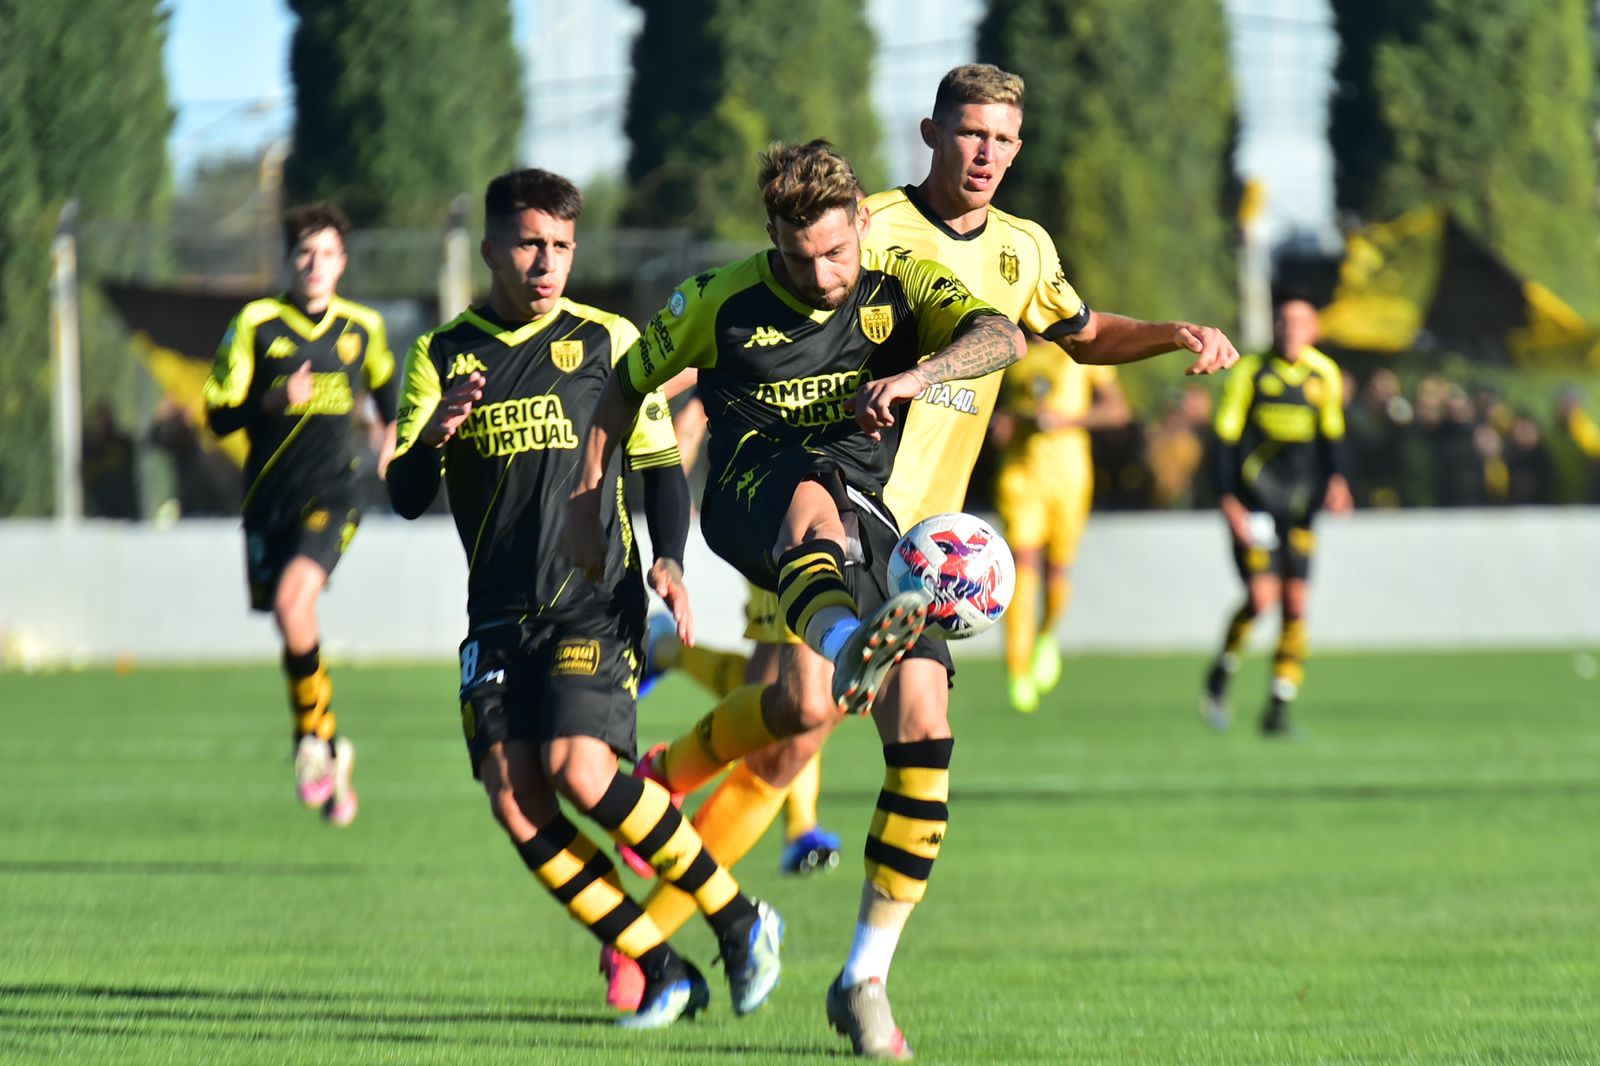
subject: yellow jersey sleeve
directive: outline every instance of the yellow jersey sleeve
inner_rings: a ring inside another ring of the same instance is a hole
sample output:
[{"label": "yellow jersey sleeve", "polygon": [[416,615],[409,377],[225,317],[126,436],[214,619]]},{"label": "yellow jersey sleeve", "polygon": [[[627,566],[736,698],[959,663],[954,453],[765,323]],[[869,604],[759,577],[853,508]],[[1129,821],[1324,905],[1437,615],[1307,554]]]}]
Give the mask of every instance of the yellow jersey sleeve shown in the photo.
[{"label": "yellow jersey sleeve", "polygon": [[1089,309],[1066,277],[1056,247],[1047,233],[1036,224],[1018,222],[1018,231],[1032,239],[1037,248],[1039,269],[1030,298],[1023,310],[1020,321],[1023,326],[1050,341],[1057,341],[1080,331],[1088,323]]},{"label": "yellow jersey sleeve", "polygon": [[203,387],[204,398],[209,408],[238,407],[242,405],[249,393],[254,371],[254,352],[257,317],[251,313],[251,307],[247,306],[237,314],[230,324],[221,341],[210,373]]},{"label": "yellow jersey sleeve", "polygon": [[388,383],[395,373],[396,361],[387,334],[386,326],[382,317],[374,312],[365,324],[368,332],[368,345],[363,367],[367,386],[370,391],[375,391]]},{"label": "yellow jersey sleeve", "polygon": [[1313,348],[1306,350],[1303,356],[1312,372],[1323,381],[1314,402],[1317,413],[1317,424],[1319,435],[1328,440],[1341,440],[1345,434],[1343,391],[1343,374],[1337,364],[1323,353]]},{"label": "yellow jersey sleeve", "polygon": [[1260,368],[1260,356],[1245,356],[1230,370],[1214,421],[1214,429],[1219,439],[1226,444],[1237,444],[1243,435],[1254,393],[1255,378]]},{"label": "yellow jersey sleeve", "polygon": [[1095,389],[1116,386],[1118,382],[1117,368],[1113,365],[1087,365],[1083,367],[1087,375],[1091,389]]},{"label": "yellow jersey sleeve", "polygon": [[395,456],[404,455],[418,441],[421,430],[432,416],[442,398],[442,385],[431,355],[432,334],[428,333],[418,338],[409,351],[404,366],[396,425],[396,439]]},{"label": "yellow jersey sleeve", "polygon": [[666,305],[652,317],[639,339],[626,350],[621,362],[621,373],[636,394],[646,396],[658,389],[680,371],[689,367],[710,368],[716,364],[715,325],[719,300],[705,298],[701,285],[687,280],[673,292]]},{"label": "yellow jersey sleeve", "polygon": [[630,467],[636,470],[682,465],[668,403],[663,393],[658,390],[646,394],[625,447]]}]

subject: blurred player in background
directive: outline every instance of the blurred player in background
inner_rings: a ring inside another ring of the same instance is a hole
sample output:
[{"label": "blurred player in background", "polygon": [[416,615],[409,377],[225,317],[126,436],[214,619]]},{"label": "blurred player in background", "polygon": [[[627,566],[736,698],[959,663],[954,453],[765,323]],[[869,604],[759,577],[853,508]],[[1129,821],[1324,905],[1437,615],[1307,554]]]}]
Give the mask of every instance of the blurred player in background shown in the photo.
[{"label": "blurred player in background", "polygon": [[[1112,366],[1085,366],[1063,356],[1058,346],[1034,338],[1025,357],[1005,372],[1000,402],[991,425],[991,436],[1001,449],[996,484],[996,506],[1016,563],[1016,591],[1005,616],[1006,660],[1010,701],[1015,710],[1030,714],[1061,679],[1062,663],[1054,632],[1067,610],[1071,594],[1071,571],[1091,507],[1094,483],[1090,431],[1127,425],[1131,413]],[[1039,614],[1041,572],[1043,576],[1043,616]]]},{"label": "blurred player in background", "polygon": [[361,397],[371,394],[385,428],[378,463],[381,477],[395,440],[394,362],[381,316],[372,309],[341,298],[335,292],[347,265],[345,242],[350,223],[331,204],[317,203],[290,208],[282,220],[292,278],[286,294],[249,303],[231,322],[204,390],[210,427],[220,437],[243,428],[249,440],[243,507],[248,583],[252,610],[272,613],[282,641],[295,748],[294,766],[299,800],[338,826],[348,825],[357,814],[358,799],[352,783],[354,745],[337,732],[330,679],[321,661],[317,601],[358,527],[356,414]]},{"label": "blurred player in background", "polygon": [[[702,975],[669,947],[659,929],[623,891],[611,861],[562,814],[558,793],[614,837],[648,857],[652,870],[690,896],[717,935],[737,1014],[759,1008],[778,981],[779,915],[745,896],[656,783],[620,773],[617,758],[634,756],[636,675],[647,596],[616,466],[606,473],[606,506],[594,525],[601,565],[591,577],[573,570],[555,550],[564,502],[580,459],[578,429],[590,416],[616,361],[639,337],[629,321],[563,297],[575,251],[581,196],[564,177],[531,168],[500,175],[486,189],[482,255],[493,276],[490,300],[418,339],[406,362],[398,447],[387,484],[398,513],[413,519],[426,511],[443,479],[468,564],[469,633],[461,648],[461,719],[473,774],[482,782],[494,814],[534,877],[594,936],[640,964],[645,981],[640,1004],[620,1025],[653,1029],[699,1011],[710,996]],[[689,519],[689,499],[664,396],[649,391],[629,425],[625,454],[644,482],[644,507],[656,556],[649,578],[687,637],[691,623],[681,564]]]},{"label": "blurred player in background", "polygon": [[1242,359],[1228,381],[1216,415],[1218,492],[1246,597],[1229,622],[1222,647],[1206,677],[1202,710],[1209,723],[1220,731],[1229,725],[1228,687],[1256,617],[1275,606],[1281,607],[1281,629],[1273,663],[1268,702],[1259,723],[1263,734],[1274,736],[1291,733],[1290,706],[1302,686],[1307,648],[1308,577],[1316,540],[1311,526],[1318,510],[1347,513],[1354,505],[1345,470],[1343,380],[1339,366],[1313,346],[1318,337],[1318,314],[1310,300],[1291,291],[1274,295],[1274,343],[1271,351]]}]

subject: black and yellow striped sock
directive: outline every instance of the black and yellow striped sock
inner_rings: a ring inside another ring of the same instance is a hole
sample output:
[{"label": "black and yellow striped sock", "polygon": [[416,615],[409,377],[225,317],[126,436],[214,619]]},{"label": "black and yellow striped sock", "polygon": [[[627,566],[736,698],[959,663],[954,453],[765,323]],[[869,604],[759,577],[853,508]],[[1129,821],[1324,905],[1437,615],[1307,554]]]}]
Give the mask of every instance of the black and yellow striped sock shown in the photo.
[{"label": "black and yellow striped sock", "polygon": [[282,662],[288,685],[290,709],[294,722],[294,740],[296,744],[306,735],[315,735],[330,742],[336,734],[336,719],[331,707],[332,683],[320,660],[320,645],[314,645],[306,653],[292,653],[285,649]]},{"label": "black and yellow striped sock", "polygon": [[865,847],[866,879],[892,900],[916,903],[922,899],[945,834],[948,820],[949,769],[954,739],[945,738],[884,745],[885,777]]},{"label": "black and yellow striped sock", "polygon": [[600,801],[587,813],[616,839],[643,856],[662,880],[690,895],[720,937],[755,915],[754,904],[740,893],[738,885],[729,872],[708,852],[694,827],[671,802],[669,794],[655,782],[618,772]]},{"label": "black and yellow striped sock", "polygon": [[857,613],[857,607],[843,576],[845,561],[843,552],[838,545],[829,540],[813,539],[789,550],[778,561],[778,594],[780,610],[791,632],[799,636],[811,647],[821,653],[821,633],[810,632],[812,621],[827,608],[841,608],[853,615]]},{"label": "black and yellow striped sock", "polygon": [[1303,683],[1304,675],[1304,663],[1308,648],[1308,628],[1305,618],[1284,618],[1273,664],[1272,675],[1274,694],[1287,693],[1279,698],[1292,700]]},{"label": "black and yellow striped sock", "polygon": [[1243,604],[1239,607],[1229,621],[1222,650],[1222,655],[1236,660],[1247,642],[1257,615],[1248,596]]},{"label": "black and yellow striped sock", "polygon": [[519,853],[531,872],[580,924],[584,925],[596,938],[615,947],[630,958],[641,959],[665,945],[663,935],[638,904],[623,891],[611,860],[595,843],[583,835],[569,820],[559,816],[538,829],[534,837],[516,846]]}]

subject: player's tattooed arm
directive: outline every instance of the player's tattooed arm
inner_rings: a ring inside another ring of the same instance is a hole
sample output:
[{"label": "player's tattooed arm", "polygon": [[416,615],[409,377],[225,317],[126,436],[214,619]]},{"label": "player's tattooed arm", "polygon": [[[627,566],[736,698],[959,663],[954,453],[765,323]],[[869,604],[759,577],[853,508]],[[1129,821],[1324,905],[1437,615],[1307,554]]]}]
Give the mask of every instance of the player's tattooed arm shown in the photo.
[{"label": "player's tattooed arm", "polygon": [[1000,314],[984,314],[973,319],[962,333],[941,351],[919,364],[910,373],[922,381],[922,386],[953,380],[978,378],[1007,367],[1019,360],[1026,352],[1025,340],[1017,326]]},{"label": "player's tattooed arm", "polygon": [[879,440],[882,430],[896,424],[892,407],[913,399],[930,385],[944,381],[975,378],[1003,369],[1020,359],[1026,350],[1026,343],[1018,327],[1000,314],[985,314],[972,320],[949,345],[911,370],[885,378],[872,380],[863,385],[854,400],[854,413],[858,426],[871,437]]}]

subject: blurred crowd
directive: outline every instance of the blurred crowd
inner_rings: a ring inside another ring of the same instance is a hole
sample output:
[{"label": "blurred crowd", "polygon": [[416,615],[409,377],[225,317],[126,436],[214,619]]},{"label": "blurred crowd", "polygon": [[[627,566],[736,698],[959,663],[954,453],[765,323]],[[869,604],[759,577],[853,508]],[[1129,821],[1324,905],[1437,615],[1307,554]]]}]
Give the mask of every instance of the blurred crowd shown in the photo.
[{"label": "blurred crowd", "polygon": [[[1578,389],[1563,389],[1545,411],[1513,407],[1493,385],[1468,386],[1436,373],[1424,376],[1407,390],[1393,369],[1375,371],[1363,384],[1346,374],[1346,443],[1351,483],[1359,508],[1482,507],[1600,503],[1600,427],[1585,409]],[[1168,399],[1157,415],[1093,435],[1097,479],[1095,507],[1113,510],[1210,508],[1216,503],[1211,466],[1213,393],[1195,382]],[[974,494],[987,494],[992,477],[980,473],[973,483]]]},{"label": "blurred crowd", "polygon": [[[1352,486],[1360,508],[1600,504],[1600,425],[1586,410],[1578,389],[1563,389],[1545,411],[1513,407],[1494,386],[1469,386],[1432,373],[1406,389],[1393,369],[1378,369],[1362,385],[1346,375],[1347,446]],[[163,400],[142,435],[119,426],[110,406],[102,401],[87,411],[83,439],[83,484],[86,516],[108,518],[237,516],[242,490],[239,471],[183,406]],[[1216,505],[1211,468],[1213,393],[1195,382],[1170,397],[1156,415],[1092,435],[1097,476],[1095,507],[1110,510],[1189,509]],[[387,499],[374,471],[381,430],[369,423],[360,492],[368,509],[387,509]],[[969,501],[974,510],[990,509],[994,456],[986,455],[973,479]],[[141,475],[162,487],[142,492]]]}]

